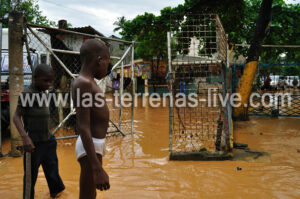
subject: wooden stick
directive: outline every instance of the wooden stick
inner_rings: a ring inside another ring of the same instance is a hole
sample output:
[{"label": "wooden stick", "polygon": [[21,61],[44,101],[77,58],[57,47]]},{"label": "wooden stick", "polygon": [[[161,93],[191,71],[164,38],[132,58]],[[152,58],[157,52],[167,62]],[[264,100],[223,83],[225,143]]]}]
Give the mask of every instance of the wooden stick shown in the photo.
[{"label": "wooden stick", "polygon": [[31,153],[27,152],[25,152],[25,177],[26,175],[25,182],[25,199],[30,199],[31,193]]}]

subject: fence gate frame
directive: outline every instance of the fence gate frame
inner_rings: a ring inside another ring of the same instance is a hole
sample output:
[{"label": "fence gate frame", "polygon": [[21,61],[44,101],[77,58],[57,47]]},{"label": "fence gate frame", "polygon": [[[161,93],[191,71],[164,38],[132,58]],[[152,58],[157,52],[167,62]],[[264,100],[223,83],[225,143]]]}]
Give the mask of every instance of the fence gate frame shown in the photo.
[{"label": "fence gate frame", "polygon": [[[131,76],[132,86],[134,83],[134,41],[129,42],[124,40],[112,38],[108,38],[103,36],[89,34],[62,29],[53,28],[39,25],[30,24],[26,24],[24,28],[26,33],[27,28],[30,32],[54,58],[59,64],[62,68],[70,77],[74,79],[79,75],[73,74],[63,62],[55,53],[61,53],[79,55],[81,52],[68,50],[55,49],[45,43],[36,33],[32,28],[48,29],[53,30],[59,30],[60,32],[93,38],[104,40],[114,41],[122,43],[124,46],[129,45],[121,57],[112,56],[109,58],[118,60],[116,64],[112,67],[112,71],[118,69],[122,70],[121,82],[124,82],[124,76],[123,72],[124,68],[124,61],[127,55],[130,55],[129,53],[131,50]],[[123,85],[121,85],[119,103],[120,101],[119,121],[117,122],[113,121],[110,117],[109,121],[115,129],[107,132],[108,134],[113,133],[119,132],[123,136],[127,135],[122,129],[122,107]],[[56,128],[50,133],[53,135],[60,129],[71,116],[76,114],[76,110],[73,106],[73,102],[71,97],[70,110],[69,114],[56,126]],[[130,133],[133,134],[133,122],[134,114],[133,116],[134,104],[134,98],[132,96],[131,107],[131,116]],[[78,134],[73,136],[64,136],[55,138],[58,140],[74,138],[78,138]],[[26,38],[25,42],[27,53],[30,54],[30,52],[27,39]],[[100,80],[96,80],[98,86],[100,86],[107,77]],[[133,86],[131,88],[131,94],[133,95],[135,91]]]},{"label": "fence gate frame", "polygon": [[[199,35],[199,52],[195,50],[188,60],[184,60],[184,56],[191,54],[192,39],[187,49],[182,47],[180,52],[175,50],[176,54],[172,53],[172,47],[174,40],[171,31],[167,33],[168,63],[168,70],[169,90],[170,94],[169,99],[169,160],[227,160],[231,158],[231,155],[226,152],[231,150],[232,142],[231,138],[232,134],[231,106],[228,100],[224,107],[219,108],[220,121],[212,125],[214,125],[216,137],[220,135],[220,141],[216,138],[215,141],[216,151],[199,151],[196,146],[197,150],[181,150],[177,151],[173,149],[173,118],[175,117],[174,108],[174,89],[181,90],[179,81],[179,88],[175,88],[176,74],[177,69],[173,71],[173,57],[182,56],[182,58],[178,58],[178,62],[187,65],[195,63],[202,67],[202,64],[207,65],[211,64],[222,65],[218,68],[220,71],[219,76],[221,84],[220,93],[224,98],[227,94],[231,95],[231,88],[227,89],[228,84],[227,83],[226,78],[228,67],[228,52],[227,35],[226,35],[218,15],[210,14],[199,14],[202,18],[204,15],[204,20],[200,19],[199,21],[203,20],[205,24],[201,24],[201,27],[196,27],[198,25],[192,17],[191,21],[192,25],[186,25],[194,28],[190,31],[192,36],[189,37],[189,33],[183,32],[184,28],[189,29],[189,27],[181,27],[181,23],[179,26],[178,32],[182,31],[182,38],[176,38],[175,42],[181,39],[186,42],[185,38],[193,39],[195,32]],[[194,132],[193,128],[186,130],[183,124],[179,125],[179,135],[180,133],[180,125],[185,130],[181,131],[189,131]],[[184,83],[183,90],[189,90],[189,83]],[[217,55],[217,58],[212,58],[206,55],[212,55],[215,51]],[[179,117],[181,117],[179,112],[177,109],[179,121],[178,123],[183,123]],[[183,21],[187,20],[188,16],[183,16]],[[205,45],[215,45],[215,47],[205,47]],[[184,54],[180,54],[182,50],[183,53],[186,49],[188,53]],[[215,29],[208,29],[215,25]],[[200,52],[200,49],[205,50],[205,52]],[[201,45],[204,45],[204,48],[200,48]],[[209,39],[215,37],[213,41]],[[191,133],[191,138],[195,134]],[[212,18],[212,22],[208,21]],[[194,80],[197,76],[193,76]],[[202,133],[204,132],[202,126]]]}]

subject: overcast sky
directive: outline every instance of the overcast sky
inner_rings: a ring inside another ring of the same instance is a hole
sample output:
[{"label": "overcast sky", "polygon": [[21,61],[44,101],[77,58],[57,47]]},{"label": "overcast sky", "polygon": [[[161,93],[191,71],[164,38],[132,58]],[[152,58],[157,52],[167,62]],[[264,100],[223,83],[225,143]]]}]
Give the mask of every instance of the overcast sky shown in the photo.
[{"label": "overcast sky", "polygon": [[104,34],[105,36],[109,36],[113,34],[118,35],[118,34],[113,32],[114,27],[113,23],[117,20],[118,17],[124,16],[128,19],[132,19],[139,14],[144,14],[142,13],[149,12],[159,16],[160,10],[168,6],[174,7],[179,4],[183,4],[185,0],[62,0],[39,0],[38,3],[44,15],[45,15],[50,19],[56,22],[61,19],[65,19],[75,27],[80,27],[90,25],[100,32]]},{"label": "overcast sky", "polygon": [[[44,15],[46,15],[50,20],[57,21],[61,19],[65,19],[75,27],[79,27],[86,26],[90,25],[100,32],[104,34],[105,36],[109,36],[113,34],[118,35],[118,34],[113,32],[114,27],[113,23],[117,20],[118,17],[124,16],[128,19],[132,19],[139,14],[144,14],[142,13],[149,12],[159,16],[160,10],[168,6],[174,7],[179,4],[183,4],[185,0],[39,0],[38,3]],[[286,2],[291,3],[300,3],[300,0],[286,0]]]}]

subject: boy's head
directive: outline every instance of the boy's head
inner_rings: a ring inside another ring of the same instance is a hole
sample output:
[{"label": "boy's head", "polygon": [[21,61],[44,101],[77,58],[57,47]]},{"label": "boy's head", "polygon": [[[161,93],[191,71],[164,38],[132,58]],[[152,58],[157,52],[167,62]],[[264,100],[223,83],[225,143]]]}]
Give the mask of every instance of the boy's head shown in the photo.
[{"label": "boy's head", "polygon": [[33,75],[34,84],[37,89],[43,91],[47,90],[52,85],[54,78],[54,76],[53,69],[49,66],[45,64],[39,64],[35,69]]},{"label": "boy's head", "polygon": [[108,48],[105,44],[105,43],[100,41],[96,39],[89,39],[84,42],[80,49],[80,56],[82,64],[83,70],[88,70],[95,78],[100,79],[106,76],[107,71],[110,60],[110,56]]}]

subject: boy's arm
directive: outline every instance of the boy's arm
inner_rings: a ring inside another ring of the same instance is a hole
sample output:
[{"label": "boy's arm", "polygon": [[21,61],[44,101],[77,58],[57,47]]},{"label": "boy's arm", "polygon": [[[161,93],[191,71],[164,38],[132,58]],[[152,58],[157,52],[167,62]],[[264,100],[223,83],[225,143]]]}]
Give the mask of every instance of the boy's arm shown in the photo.
[{"label": "boy's arm", "polygon": [[22,122],[21,118],[23,114],[24,110],[19,106],[17,106],[15,114],[14,113],[13,121],[16,127],[19,132],[20,136],[22,137],[24,150],[27,152],[33,152],[33,151],[35,147],[30,138],[27,134],[24,128],[23,122]]},{"label": "boy's arm", "polygon": [[[78,87],[75,92],[79,91],[80,100],[76,104],[80,104],[79,105],[76,109],[76,115],[78,123],[77,124],[77,129],[81,138],[83,145],[87,155],[87,157],[92,169],[94,181],[97,186],[97,188],[101,190],[106,189],[108,183],[108,177],[105,177],[106,174],[102,167],[102,163],[98,160],[97,155],[95,151],[94,145],[90,128],[90,107],[84,107],[82,102],[85,98],[87,100],[88,96],[83,96],[84,94],[91,95],[91,83],[87,81],[82,81]],[[75,93],[75,97],[79,94]]]}]

